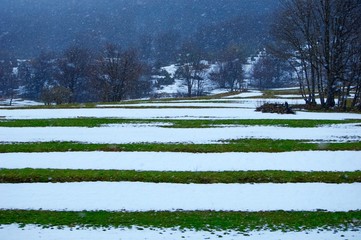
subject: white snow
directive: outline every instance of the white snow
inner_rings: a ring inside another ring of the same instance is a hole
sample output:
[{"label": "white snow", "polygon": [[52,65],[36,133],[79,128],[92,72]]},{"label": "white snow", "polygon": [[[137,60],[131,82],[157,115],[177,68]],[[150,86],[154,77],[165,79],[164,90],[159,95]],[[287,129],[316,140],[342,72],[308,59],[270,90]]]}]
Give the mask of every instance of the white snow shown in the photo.
[{"label": "white snow", "polygon": [[302,232],[288,232],[264,230],[258,231],[249,231],[244,233],[233,230],[211,230],[207,231],[201,230],[197,231],[193,229],[165,228],[149,228],[134,226],[131,228],[84,228],[79,226],[69,227],[60,227],[44,228],[34,225],[28,225],[21,227],[17,224],[0,225],[0,239],[13,240],[25,239],[28,240],[37,240],[41,239],[52,240],[67,240],[71,239],[82,240],[117,240],[121,239],[132,240],[159,240],[182,239],[205,239],[214,240],[219,239],[230,240],[244,239],[251,240],[293,240],[297,239],[308,240],[338,240],[343,239],[356,240],[361,239],[361,231],[354,231],[350,230],[344,231],[322,230],[309,230]]},{"label": "white snow", "polygon": [[169,85],[164,85],[159,89],[155,90],[155,93],[160,94],[164,94],[166,98],[167,97],[172,96],[170,95],[180,93],[182,94],[187,93],[187,89],[186,85],[185,85],[183,80],[175,79],[173,84]]},{"label": "white snow", "polygon": [[272,88],[268,90],[275,90],[279,91],[286,90],[300,90],[300,89],[299,85],[298,87],[294,87],[282,88]]},{"label": "white snow", "polygon": [[19,71],[18,67],[13,67],[12,72],[13,75],[17,76],[19,72]]},{"label": "white snow", "polygon": [[[326,113],[304,112],[299,112],[295,115],[291,114],[277,114],[256,112],[252,109],[224,108],[211,108],[189,109],[170,108],[164,109],[155,107],[154,109],[130,109],[114,108],[108,109],[98,108],[76,109],[18,109],[10,110],[0,109],[0,118],[7,119],[40,119],[63,118],[91,117],[100,118],[115,118],[148,119],[160,118],[175,119],[201,119],[205,118],[210,119],[317,119],[341,120],[344,119],[361,119],[361,114],[351,113]],[[253,101],[246,103],[249,107],[262,103],[252,98]]]},{"label": "white snow", "polygon": [[169,73],[170,77],[171,77],[173,78],[176,72],[179,67],[174,64],[164,67],[160,68],[163,70],[164,70]]},{"label": "white snow", "polygon": [[181,184],[159,183],[125,182],[80,182],[78,183],[34,183],[0,184],[0,190],[1,194],[0,205],[2,209],[37,209],[61,211],[65,210],[69,211],[96,210],[119,211],[168,211],[183,210],[187,211],[202,210],[229,211],[274,211],[278,210],[291,211],[313,211],[320,209],[331,211],[348,211],[361,209],[361,183],[343,184],[310,183],[262,184]]},{"label": "white snow", "polygon": [[108,126],[90,128],[84,127],[0,127],[0,142],[37,142],[60,141],[70,141],[94,143],[135,143],[146,142],[169,143],[216,143],[223,140],[252,138],[263,139],[283,139],[298,140],[321,141],[361,141],[361,127],[356,124],[345,124],[327,125],[315,128],[300,128],[265,126],[236,126],[224,127],[202,128],[166,128],[153,125],[131,124],[113,124]]},{"label": "white snow", "polygon": [[0,168],[7,169],[35,168],[40,169],[103,169],[149,171],[246,171],[269,170],[300,171],[361,171],[361,151],[299,151],[297,152],[271,153],[189,153],[163,152],[61,152],[39,153],[6,153],[0,154]]},{"label": "white snow", "polygon": [[[137,107],[135,108],[144,107],[152,107],[154,108],[161,107],[198,107],[229,108],[243,108],[254,109],[259,106],[265,103],[280,103],[282,104],[286,102],[291,105],[298,104],[303,104],[305,100],[299,99],[270,99],[272,98],[264,99],[255,99],[257,98],[248,99],[244,98],[240,99],[237,98],[238,94],[220,99],[212,100],[213,99],[205,100],[196,100],[198,101],[191,100],[181,100],[163,101],[132,104],[100,104],[96,107],[103,108],[112,108],[116,107],[121,108],[127,107],[125,108]],[[240,93],[249,96],[256,95],[254,93]],[[174,85],[170,85],[166,87],[171,87]],[[166,90],[167,92],[172,90]]]},{"label": "white snow", "polygon": [[218,89],[214,89],[210,91],[210,95],[221,94],[228,93],[229,91],[229,89],[221,88],[216,88]]},{"label": "white snow", "polygon": [[[44,105],[44,103],[34,101],[30,100],[26,100],[17,98],[15,99],[6,99],[0,100],[0,108],[11,108],[20,107],[31,106],[35,106]],[[10,107],[9,105],[11,100],[12,104]]]},{"label": "white snow", "polygon": [[240,108],[244,107],[245,103],[227,102],[220,103],[206,102],[160,102],[158,103],[154,103],[134,104],[116,104],[98,105],[97,107],[107,108],[112,107],[155,107],[153,108],[160,107],[202,107],[223,108]]},{"label": "white snow", "polygon": [[302,98],[302,95],[291,94],[287,94],[285,95],[276,95],[276,97],[283,98]]}]

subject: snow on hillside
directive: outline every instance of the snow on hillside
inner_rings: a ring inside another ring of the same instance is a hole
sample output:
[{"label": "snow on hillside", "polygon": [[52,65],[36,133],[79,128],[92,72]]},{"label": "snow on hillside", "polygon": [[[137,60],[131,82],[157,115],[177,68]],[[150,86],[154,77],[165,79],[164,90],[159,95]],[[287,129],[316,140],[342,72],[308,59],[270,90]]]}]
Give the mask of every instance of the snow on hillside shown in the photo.
[{"label": "snow on hillside", "polygon": [[[174,83],[172,84],[159,86],[161,87],[157,89],[156,88],[154,93],[163,96],[170,96],[185,95],[187,92],[187,88],[185,83],[182,79],[177,79],[176,75],[176,71],[179,69],[180,65],[172,64],[172,65],[161,67],[160,71],[166,71],[172,79],[174,77]],[[210,79],[210,74],[219,71],[219,63],[211,63],[203,59],[201,62],[206,67],[200,75],[203,79],[203,86],[205,94],[212,94],[223,93],[229,91],[229,89],[220,89],[217,83]],[[252,82],[252,78],[254,66],[258,61],[262,53],[263,52],[259,52],[256,56],[248,57],[246,61],[243,65],[244,86],[248,89],[248,85]],[[163,77],[161,76],[154,75],[153,79],[157,80],[158,79]]]},{"label": "snow on hillside", "polygon": [[179,67],[180,66],[177,66],[174,64],[167,66],[161,68],[161,70],[164,70],[169,73],[172,78],[176,77],[175,76],[175,74],[177,70]]},{"label": "snow on hillside", "polygon": [[154,90],[154,93],[159,95],[162,96],[169,97],[174,96],[178,94],[182,95],[186,94],[187,90],[187,88],[183,80],[177,79],[175,79],[173,84],[169,85],[162,85],[160,89],[158,89]]},{"label": "snow on hillside", "polygon": [[[177,64],[172,64],[172,65],[161,67],[161,71],[166,71],[170,77],[174,79],[173,84],[166,85],[162,85],[158,88],[154,90],[154,94],[167,97],[177,96],[181,95],[182,96],[187,95],[188,91],[186,83],[184,80],[177,78],[176,73],[180,66],[176,65]],[[210,74],[218,70],[218,65],[209,63],[208,61],[202,60],[201,62],[206,68],[199,74],[203,79],[202,87],[205,94],[213,94],[217,93],[221,91],[222,93],[227,91],[223,90],[223,91],[218,88],[217,84],[210,79]],[[156,75],[151,78],[157,81],[161,78],[163,78],[163,76]]]}]

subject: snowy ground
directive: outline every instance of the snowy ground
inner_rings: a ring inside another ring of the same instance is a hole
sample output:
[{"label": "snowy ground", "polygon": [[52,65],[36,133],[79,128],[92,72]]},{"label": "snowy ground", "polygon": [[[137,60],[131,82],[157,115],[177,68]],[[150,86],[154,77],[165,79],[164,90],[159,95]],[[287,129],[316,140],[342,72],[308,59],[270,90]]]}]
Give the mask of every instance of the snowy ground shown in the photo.
[{"label": "snowy ground", "polygon": [[266,98],[254,98],[250,99],[246,98],[236,98],[243,95],[248,96],[257,95],[260,93],[241,93],[241,94],[229,96],[221,99],[217,99],[197,100],[198,101],[190,100],[174,100],[154,102],[145,103],[129,104],[100,104],[96,106],[101,108],[110,107],[120,107],[118,108],[125,107],[165,107],[169,108],[174,107],[195,107],[199,108],[203,107],[212,108],[245,108],[254,109],[259,106],[265,103],[278,103],[282,104],[286,102],[291,105],[304,104],[304,99],[298,99],[286,98],[282,99]]},{"label": "snowy ground", "polygon": [[[361,210],[361,183],[343,184],[309,183],[267,184],[185,184],[126,182],[76,182],[74,183],[34,183],[0,184],[0,209],[89,210],[139,211],[168,210],[221,210],[240,211],[297,210],[313,211],[320,209],[331,211]],[[28,168],[73,169],[106,169],[170,171],[232,171],[265,170],[308,171],[361,171],[361,151],[301,151],[281,153],[223,153],[201,154],[165,152],[94,152],[0,153],[0,169]],[[78,141],[99,143],[172,142],[212,143],[221,140],[245,138],[299,139],[315,141],[322,141],[320,147],[324,146],[324,141],[361,141],[361,129],[359,124],[342,124],[323,126],[315,128],[295,128],[271,126],[215,126],[211,128],[193,129],[162,128],[159,124],[119,124],[92,128],[78,127],[0,128],[0,142]],[[341,113],[321,113],[299,112],[295,115],[266,114],[254,111],[255,107],[267,101],[294,104],[299,102],[303,104],[303,99],[250,99],[244,97],[256,96],[257,91],[220,100],[186,101],[177,101],[131,105],[105,105],[90,109],[0,109],[0,119],[32,119],[88,117],[142,119],[337,119],[361,119],[361,114]],[[133,228],[81,229],[65,227],[61,229],[45,229],[32,225],[21,227],[15,224],[0,226],[0,239],[27,239],[31,240],[46,239],[54,240],[71,239],[145,239],[151,240],[170,239],[223,239],[311,239],[361,239],[361,231],[314,230],[298,232],[247,231],[247,236],[232,230],[197,231],[190,229],[167,229]],[[125,109],[124,106],[145,107]],[[208,107],[194,109],[188,107]]]},{"label": "snowy ground", "polygon": [[255,90],[251,90],[248,92],[244,92],[230,96],[224,97],[225,98],[241,98],[254,97],[258,97],[263,95],[264,94],[260,91]]},{"label": "snowy ground", "polygon": [[215,100],[202,100],[196,101],[186,100],[180,101],[154,102],[147,103],[127,104],[100,104],[96,106],[101,108],[110,107],[120,107],[118,108],[125,107],[129,108],[132,107],[164,107],[171,108],[171,107],[208,108],[243,108],[254,109],[259,106],[265,103],[277,103],[282,104],[286,102],[290,104],[303,104],[303,100],[295,99],[265,99],[267,98],[261,99],[245,99],[225,98],[227,99]]},{"label": "snowy ground", "polygon": [[70,109],[18,109],[10,110],[0,109],[0,119],[40,119],[63,118],[93,117],[98,118],[116,118],[139,119],[327,119],[331,120],[354,119],[361,119],[361,114],[347,113],[326,113],[304,112],[297,112],[295,115],[291,114],[278,114],[255,112],[254,106],[250,109],[228,108],[202,108],[198,109],[186,108],[157,108],[155,105],[154,108],[140,109],[110,108]]},{"label": "snowy ground", "polygon": [[274,211],[278,210],[291,211],[314,211],[321,209],[328,211],[342,211],[361,210],[361,183],[343,184],[309,183],[294,183],[276,184],[272,183],[260,184],[185,184],[163,183],[121,182],[81,182],[79,183],[34,183],[0,184],[0,191],[2,195],[0,199],[0,207],[6,209],[39,209],[60,211],[64,210],[71,211],[93,210],[122,211],[168,211],[183,210],[187,211],[204,210],[227,211]]},{"label": "snowy ground", "polygon": [[187,93],[187,86],[185,85],[183,80],[176,79],[174,83],[175,84],[169,85],[165,85],[161,87],[162,88],[156,90],[155,93],[159,94],[163,94],[168,97],[168,96],[172,96],[172,94],[178,94],[176,93],[183,94]]},{"label": "snowy ground", "polygon": [[302,95],[288,94],[290,95],[276,95],[276,97],[283,98],[302,98]]},{"label": "snowy ground", "polygon": [[282,139],[297,140],[320,141],[324,142],[331,141],[336,141],[340,142],[349,141],[361,141],[361,127],[357,124],[343,124],[327,125],[314,128],[299,128],[268,126],[236,126],[205,128],[166,128],[157,126],[153,124],[113,124],[100,127],[89,128],[85,127],[0,127],[0,142],[38,142],[61,141],[71,141],[93,143],[106,143],[110,144],[133,143],[141,143],[145,142],[152,143],[194,143],[198,144],[209,143],[219,143],[224,140],[256,138],[259,139]]},{"label": "snowy ground", "polygon": [[9,169],[36,168],[39,169],[103,169],[149,171],[239,171],[272,170],[295,171],[361,171],[361,152],[357,151],[301,151],[297,152],[271,153],[188,153],[162,152],[62,152],[40,153],[8,153],[0,154],[0,168]]},{"label": "snowy ground", "polygon": [[[6,99],[4,100],[0,100],[0,108],[19,107],[31,106],[35,106],[44,105],[44,103],[29,100],[19,99],[13,99],[12,102],[10,99]],[[11,101],[11,105],[10,104]]]},{"label": "snowy ground", "polygon": [[20,227],[15,223],[10,225],[4,225],[0,226],[0,239],[13,240],[25,239],[30,240],[44,239],[49,240],[67,240],[71,239],[82,240],[118,240],[122,239],[131,240],[165,240],[186,239],[199,240],[206,239],[213,240],[217,239],[232,240],[258,240],[262,239],[273,240],[293,240],[297,239],[308,240],[340,240],[344,239],[353,240],[357,240],[361,239],[361,231],[356,231],[312,230],[301,232],[293,232],[271,231],[264,230],[260,231],[251,231],[244,233],[232,230],[218,231],[197,231],[192,229],[166,228],[147,228],[134,226],[133,228],[83,228],[76,226],[71,228],[67,227],[57,228],[44,228],[33,225],[28,225],[24,227]]}]

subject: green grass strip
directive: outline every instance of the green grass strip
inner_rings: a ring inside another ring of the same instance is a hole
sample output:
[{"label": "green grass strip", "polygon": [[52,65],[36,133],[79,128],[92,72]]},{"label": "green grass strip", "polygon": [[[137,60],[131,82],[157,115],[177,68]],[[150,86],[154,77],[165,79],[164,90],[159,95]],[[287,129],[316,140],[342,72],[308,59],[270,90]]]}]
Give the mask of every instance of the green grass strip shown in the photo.
[{"label": "green grass strip", "polygon": [[324,212],[320,211],[312,212],[288,212],[282,211],[260,212],[226,212],[204,211],[195,211],[189,212],[185,211],[167,212],[110,212],[102,211],[88,212],[89,211],[73,212],[39,211],[25,210],[0,210],[0,224],[6,224],[17,223],[22,225],[29,224],[38,224],[46,227],[55,226],[68,226],[73,227],[77,226],[92,227],[128,227],[135,226],[165,228],[177,227],[201,230],[221,229],[224,230],[232,229],[241,231],[258,230],[262,229],[266,226],[272,230],[295,231],[300,231],[308,229],[338,229],[342,230],[353,229],[359,230],[361,226],[361,211],[341,212]]},{"label": "green grass strip", "polygon": [[351,172],[308,172],[286,171],[237,171],[215,172],[195,172],[155,171],[142,171],[108,170],[80,170],[58,169],[0,169],[0,183],[22,183],[45,182],[72,182],[95,181],[121,181],[167,183],[196,183],[200,184],[223,183],[284,183],[313,182],[336,183],[346,183],[361,182],[361,171]]},{"label": "green grass strip", "polygon": [[273,126],[296,127],[317,127],[322,125],[354,123],[361,123],[361,119],[345,120],[299,120],[277,119],[248,119],[236,120],[238,119],[220,120],[203,119],[195,120],[182,120],[138,119],[127,119],[105,118],[68,118],[64,119],[40,119],[6,120],[0,120],[0,127],[98,127],[105,124],[131,124],[154,123],[162,123],[171,125],[164,127],[183,128],[207,128],[219,125],[260,126]]},{"label": "green grass strip", "polygon": [[174,144],[158,143],[145,143],[123,144],[89,144],[73,142],[47,142],[25,143],[6,143],[0,144],[0,153],[21,152],[49,152],[84,151],[145,151],[168,152],[182,152],[205,153],[230,152],[279,152],[296,151],[319,150],[328,150],[332,151],[345,150],[361,150],[361,142],[326,143],[311,143],[298,140],[283,140],[261,139],[243,139],[241,140],[234,140],[229,143],[226,142],[222,144],[186,144],[178,143]]}]

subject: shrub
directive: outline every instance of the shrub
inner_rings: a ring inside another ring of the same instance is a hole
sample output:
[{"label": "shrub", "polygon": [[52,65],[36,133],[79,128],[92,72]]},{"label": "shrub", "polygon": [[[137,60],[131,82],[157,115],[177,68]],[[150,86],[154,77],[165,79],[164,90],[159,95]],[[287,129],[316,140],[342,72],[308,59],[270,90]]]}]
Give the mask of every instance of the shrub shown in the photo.
[{"label": "shrub", "polygon": [[273,103],[265,103],[262,105],[256,108],[256,111],[259,111],[263,113],[270,113],[287,114],[295,114],[295,113],[291,108],[287,102],[283,103],[285,104]]}]

